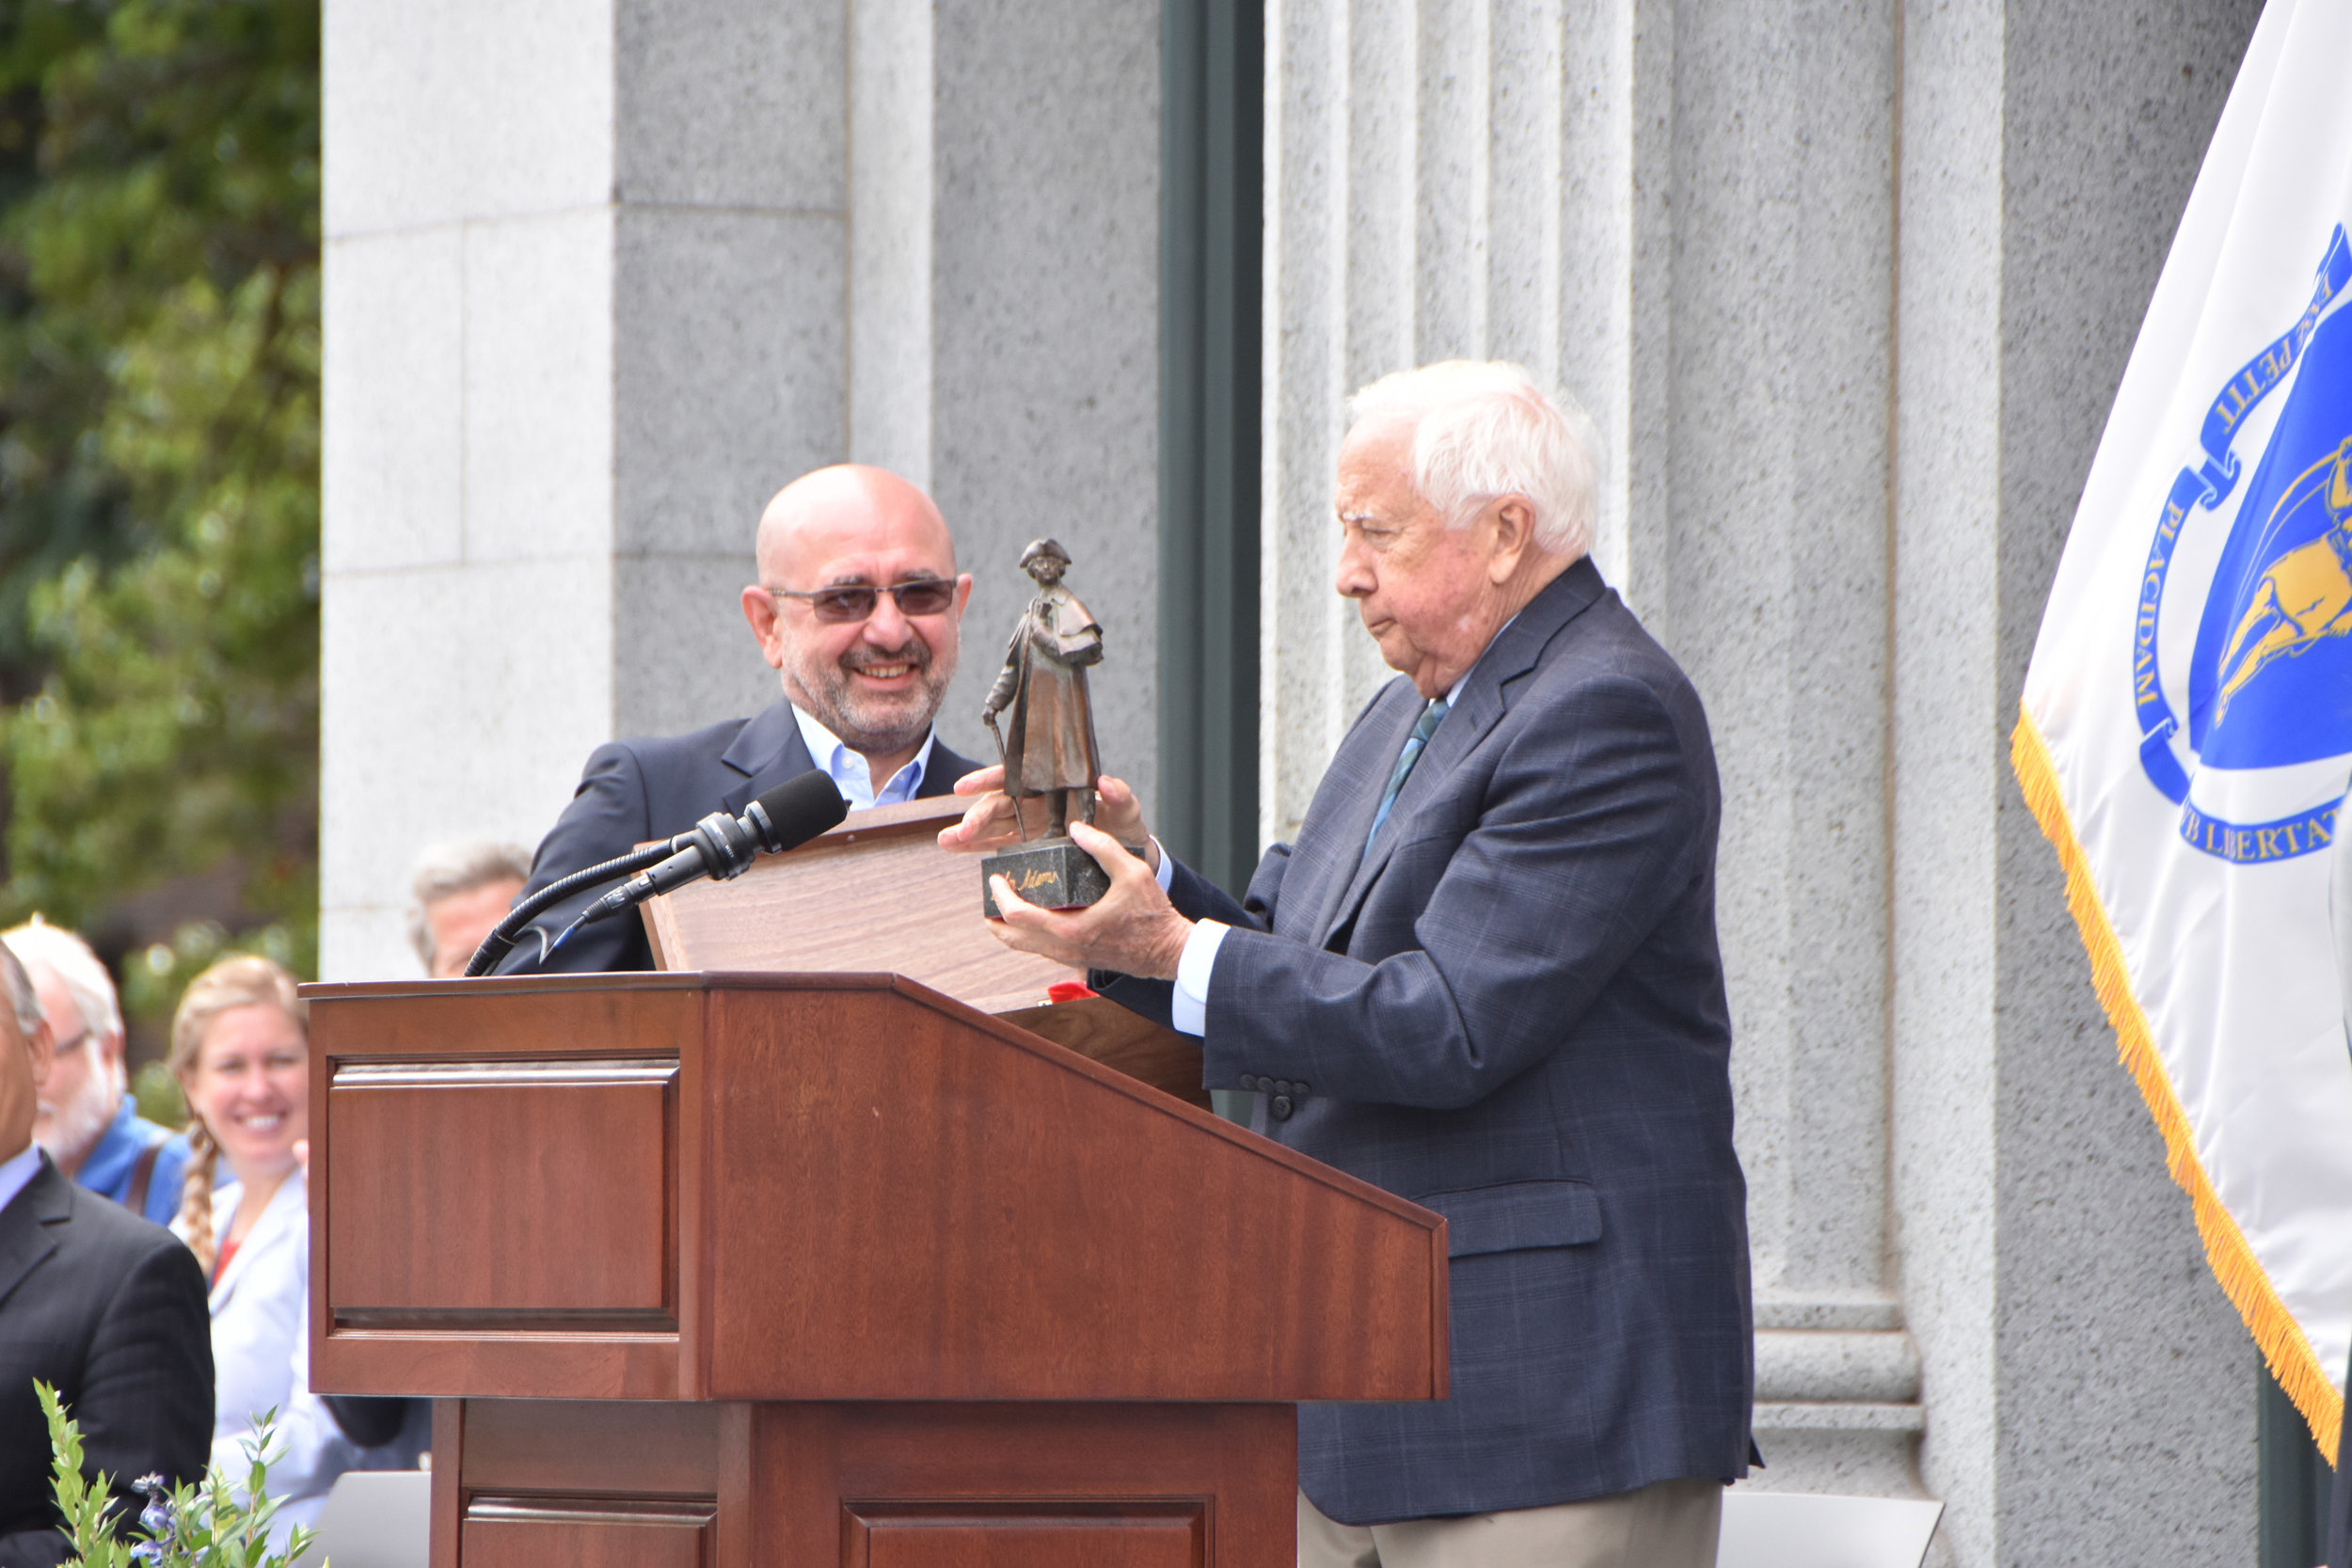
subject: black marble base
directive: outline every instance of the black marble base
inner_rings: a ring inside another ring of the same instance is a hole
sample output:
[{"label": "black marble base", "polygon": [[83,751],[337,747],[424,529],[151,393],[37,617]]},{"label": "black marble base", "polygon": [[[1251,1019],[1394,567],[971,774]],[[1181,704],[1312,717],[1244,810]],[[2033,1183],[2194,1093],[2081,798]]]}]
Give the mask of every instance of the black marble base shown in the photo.
[{"label": "black marble base", "polygon": [[1031,843],[987,856],[981,863],[984,915],[993,919],[998,913],[989,883],[992,877],[1006,876],[1017,895],[1033,905],[1060,910],[1082,908],[1098,901],[1109,890],[1109,877],[1085,850],[1065,837]]}]

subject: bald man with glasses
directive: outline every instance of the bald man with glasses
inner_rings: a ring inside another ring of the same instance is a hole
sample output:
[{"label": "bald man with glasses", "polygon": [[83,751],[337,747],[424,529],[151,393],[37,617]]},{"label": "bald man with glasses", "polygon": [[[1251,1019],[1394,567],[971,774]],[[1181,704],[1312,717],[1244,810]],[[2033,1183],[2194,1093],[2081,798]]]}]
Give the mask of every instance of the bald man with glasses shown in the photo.
[{"label": "bald man with glasses", "polygon": [[[932,723],[957,667],[960,625],[973,583],[958,567],[952,538],[937,508],[921,489],[880,468],[846,464],[814,471],[781,490],[761,515],[756,541],[757,582],[741,590],[742,613],[782,686],[783,699],[759,714],[674,737],[618,740],[592,753],[573,800],[537,849],[526,895],[580,869],[626,853],[637,845],[685,832],[714,809],[738,814],[762,792],[813,768],[827,772],[852,809],[946,795],[977,766],[938,740]],[[528,939],[498,967],[501,974],[644,970],[653,964],[641,922],[611,919],[583,928],[544,960]],[[579,910],[560,907],[540,923],[560,931]]]}]

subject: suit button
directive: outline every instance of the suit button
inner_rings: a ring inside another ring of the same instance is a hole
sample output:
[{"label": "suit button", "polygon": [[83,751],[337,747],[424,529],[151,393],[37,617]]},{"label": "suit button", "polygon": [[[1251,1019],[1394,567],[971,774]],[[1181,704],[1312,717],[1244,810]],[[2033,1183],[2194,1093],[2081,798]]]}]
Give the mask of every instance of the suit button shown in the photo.
[{"label": "suit button", "polygon": [[1242,1074],[1238,1080],[1241,1089],[1248,1092],[1254,1092],[1258,1089],[1260,1081],[1255,1075]]},{"label": "suit button", "polygon": [[1277,1093],[1272,1097],[1268,1107],[1269,1113],[1275,1120],[1287,1120],[1292,1116],[1295,1108],[1291,1098],[1288,1094]]}]

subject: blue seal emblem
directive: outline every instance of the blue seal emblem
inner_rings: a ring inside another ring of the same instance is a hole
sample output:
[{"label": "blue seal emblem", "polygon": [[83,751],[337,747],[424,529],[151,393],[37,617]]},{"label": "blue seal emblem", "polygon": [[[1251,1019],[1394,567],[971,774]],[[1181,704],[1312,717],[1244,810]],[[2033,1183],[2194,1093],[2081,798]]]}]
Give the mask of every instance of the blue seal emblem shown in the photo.
[{"label": "blue seal emblem", "polygon": [[[2195,799],[2192,777],[2240,778],[2352,754],[2352,308],[2341,308],[2352,277],[2352,245],[2339,225],[2319,264],[2308,306],[2290,328],[2240,369],[2208,405],[2196,461],[2177,475],[2155,528],[2142,578],[2132,665],[2142,768],[2150,783],[2181,810],[2179,834],[2193,848],[2231,863],[2260,863],[2309,855],[2331,843],[2344,773],[2257,820],[2240,821]],[[2162,656],[2166,587],[2195,514],[2218,512],[2243,472],[2236,443],[2255,411],[2282,385],[2289,388],[2233,516],[2196,618],[2185,691],[2185,734],[2166,690]],[[2185,764],[2175,744],[2182,740],[2192,759]]]}]

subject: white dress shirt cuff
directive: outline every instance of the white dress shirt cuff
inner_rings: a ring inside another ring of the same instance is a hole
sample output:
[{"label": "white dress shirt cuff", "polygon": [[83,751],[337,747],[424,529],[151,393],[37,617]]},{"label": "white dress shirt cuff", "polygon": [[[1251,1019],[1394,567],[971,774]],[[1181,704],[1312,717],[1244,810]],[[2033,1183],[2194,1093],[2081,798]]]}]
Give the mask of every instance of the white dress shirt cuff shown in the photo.
[{"label": "white dress shirt cuff", "polygon": [[1199,1037],[1205,1034],[1205,1013],[1212,972],[1218,950],[1230,927],[1213,919],[1197,922],[1182,954],[1171,999],[1171,1024],[1177,1031]]}]

